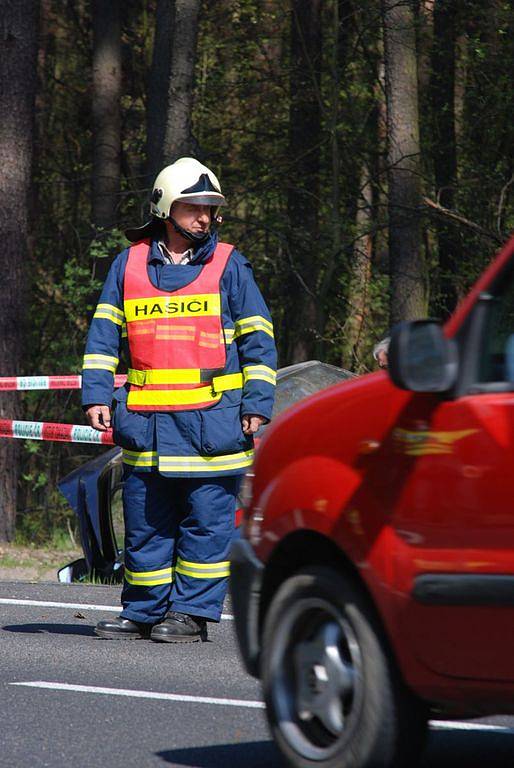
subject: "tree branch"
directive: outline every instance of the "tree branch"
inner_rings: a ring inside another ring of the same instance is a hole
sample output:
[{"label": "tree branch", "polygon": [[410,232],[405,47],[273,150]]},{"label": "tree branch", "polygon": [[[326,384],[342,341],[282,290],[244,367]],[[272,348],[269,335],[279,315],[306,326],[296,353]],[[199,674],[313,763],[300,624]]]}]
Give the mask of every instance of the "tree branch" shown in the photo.
[{"label": "tree branch", "polygon": [[465,226],[480,235],[494,241],[499,244],[503,244],[507,238],[505,234],[492,231],[483,227],[477,223],[470,220],[458,213],[450,209],[444,207],[440,204],[424,196],[422,200],[427,207],[435,211],[437,215],[457,225]]}]

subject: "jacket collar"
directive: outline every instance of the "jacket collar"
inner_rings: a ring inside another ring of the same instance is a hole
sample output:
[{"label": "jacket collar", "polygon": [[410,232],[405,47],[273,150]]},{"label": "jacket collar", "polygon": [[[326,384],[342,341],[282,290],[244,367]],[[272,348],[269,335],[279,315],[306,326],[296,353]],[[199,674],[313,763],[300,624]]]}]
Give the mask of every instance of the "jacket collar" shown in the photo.
[{"label": "jacket collar", "polygon": [[[204,264],[205,262],[215,249],[218,241],[218,234],[215,230],[210,233],[209,238],[203,243],[196,248],[193,258],[190,263],[192,265],[197,265]],[[159,247],[157,239],[153,239],[148,256],[148,263],[153,263],[158,262],[165,265],[167,263]]]}]

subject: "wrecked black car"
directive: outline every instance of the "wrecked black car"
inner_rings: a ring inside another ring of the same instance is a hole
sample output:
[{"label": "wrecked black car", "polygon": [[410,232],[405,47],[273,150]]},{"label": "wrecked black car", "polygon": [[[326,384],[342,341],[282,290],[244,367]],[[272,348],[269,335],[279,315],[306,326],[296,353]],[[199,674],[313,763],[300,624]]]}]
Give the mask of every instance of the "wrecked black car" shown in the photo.
[{"label": "wrecked black car", "polygon": [[[103,583],[120,583],[123,577],[123,521],[121,495],[122,481],[121,449],[115,447],[103,453],[66,476],[59,484],[59,489],[77,515],[80,539],[84,556],[60,569],[58,573],[59,582],[81,581],[86,578]],[[273,414],[276,415],[303,398],[329,386],[354,377],[352,372],[318,361],[308,361],[279,369],[277,373],[277,386]],[[264,425],[255,437],[260,437],[266,428]],[[245,495],[243,482],[241,495]]]}]

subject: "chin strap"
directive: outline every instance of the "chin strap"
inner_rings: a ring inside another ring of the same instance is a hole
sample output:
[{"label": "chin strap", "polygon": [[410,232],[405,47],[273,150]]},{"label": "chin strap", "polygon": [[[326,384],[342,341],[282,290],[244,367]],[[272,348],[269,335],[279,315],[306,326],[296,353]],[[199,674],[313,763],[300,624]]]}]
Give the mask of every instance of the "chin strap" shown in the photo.
[{"label": "chin strap", "polygon": [[209,238],[210,234],[210,229],[203,233],[194,233],[183,228],[175,221],[173,217],[169,216],[169,220],[172,224],[176,232],[188,240],[196,244],[200,244],[204,242]]}]

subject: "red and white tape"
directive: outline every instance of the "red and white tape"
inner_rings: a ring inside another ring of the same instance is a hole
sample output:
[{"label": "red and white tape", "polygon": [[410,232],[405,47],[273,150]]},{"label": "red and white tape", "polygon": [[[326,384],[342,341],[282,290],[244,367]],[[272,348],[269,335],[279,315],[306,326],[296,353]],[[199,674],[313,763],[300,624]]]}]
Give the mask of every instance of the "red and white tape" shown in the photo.
[{"label": "red and white tape", "polygon": [[[55,390],[66,390],[81,389],[82,377],[79,375],[51,375],[49,376],[29,376],[7,377],[0,377],[0,391]],[[123,386],[126,381],[126,375],[121,374],[115,376],[115,387]]]},{"label": "red and white tape", "polygon": [[110,445],[114,444],[111,430],[100,432],[88,426],[59,423],[20,421],[0,419],[0,437],[39,440],[81,443],[90,443]]}]

